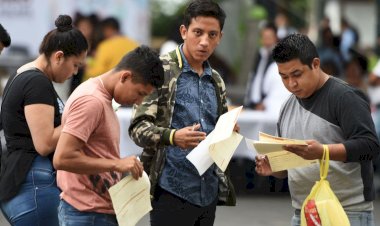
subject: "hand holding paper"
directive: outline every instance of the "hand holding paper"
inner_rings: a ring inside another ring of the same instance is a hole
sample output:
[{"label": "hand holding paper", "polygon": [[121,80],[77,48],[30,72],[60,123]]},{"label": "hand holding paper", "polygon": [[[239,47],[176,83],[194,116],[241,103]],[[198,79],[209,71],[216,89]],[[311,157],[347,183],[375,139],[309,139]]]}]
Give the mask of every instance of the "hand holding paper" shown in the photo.
[{"label": "hand holding paper", "polygon": [[247,145],[252,149],[256,150],[258,154],[266,155],[268,157],[271,168],[273,172],[276,172],[293,168],[298,167],[306,166],[318,162],[318,160],[306,160],[299,156],[283,149],[283,145],[289,144],[296,145],[307,145],[305,141],[301,140],[296,140],[273,136],[260,132],[259,135],[259,141],[257,141],[246,139]]},{"label": "hand holding paper", "polygon": [[239,134],[233,131],[239,115],[243,107],[241,106],[221,115],[214,129],[197,147],[193,149],[187,157],[190,162],[196,167],[200,175],[201,175],[215,162],[219,168],[223,171],[225,171],[233,154],[240,142],[243,137]]},{"label": "hand holding paper", "polygon": [[136,180],[130,175],[124,178],[119,182],[110,188],[109,190],[116,215],[119,225],[128,226],[133,226],[147,213],[152,209],[151,205],[150,196],[150,182],[147,174],[143,171],[143,176],[137,180]]}]

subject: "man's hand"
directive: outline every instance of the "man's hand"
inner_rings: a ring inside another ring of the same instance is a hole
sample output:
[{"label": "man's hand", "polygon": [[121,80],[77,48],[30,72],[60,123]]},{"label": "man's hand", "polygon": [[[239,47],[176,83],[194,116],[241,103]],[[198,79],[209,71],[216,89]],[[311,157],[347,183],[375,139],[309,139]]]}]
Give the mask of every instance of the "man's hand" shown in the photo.
[{"label": "man's hand", "polygon": [[115,170],[116,171],[123,173],[127,172],[132,174],[133,178],[137,180],[138,178],[142,176],[143,170],[143,166],[142,164],[136,156],[130,156],[119,160],[116,165]]},{"label": "man's hand", "polygon": [[206,133],[204,132],[198,131],[200,128],[200,124],[195,124],[197,125],[185,127],[176,131],[173,138],[174,144],[183,149],[193,148],[197,146],[200,142],[206,138]]},{"label": "man's hand", "polygon": [[284,149],[297,155],[307,160],[321,159],[323,155],[323,145],[318,142],[314,140],[310,140],[306,141],[307,145],[284,145]]},{"label": "man's hand", "polygon": [[261,176],[268,176],[272,175],[272,170],[267,156],[258,154],[255,158],[256,167],[255,168],[256,172]]},{"label": "man's hand", "polygon": [[240,131],[240,126],[236,123],[234,127],[233,131],[239,133]]}]

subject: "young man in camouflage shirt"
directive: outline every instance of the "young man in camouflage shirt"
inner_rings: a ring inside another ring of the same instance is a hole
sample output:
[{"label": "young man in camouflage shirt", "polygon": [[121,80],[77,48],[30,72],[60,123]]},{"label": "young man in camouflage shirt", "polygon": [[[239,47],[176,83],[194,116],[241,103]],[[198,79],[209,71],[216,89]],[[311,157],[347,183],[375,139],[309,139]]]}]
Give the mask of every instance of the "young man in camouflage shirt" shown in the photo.
[{"label": "young man in camouflage shirt", "polygon": [[150,215],[152,226],[164,226],[177,225],[188,226],[199,225],[208,226],[214,224],[216,204],[235,205],[235,196],[232,185],[228,177],[214,164],[201,177],[196,169],[186,158],[186,155],[204,139],[215,127],[218,117],[227,111],[225,85],[219,74],[211,68],[207,60],[220,42],[226,13],[217,4],[211,1],[196,0],[191,2],[185,10],[183,23],[180,27],[180,32],[184,42],[177,49],[162,56],[165,75],[164,85],[155,92],[144,99],[143,103],[135,109],[133,118],[129,131],[131,138],[140,146],[144,148],[141,158],[145,170],[149,173],[152,184],[151,192],[153,209]]}]

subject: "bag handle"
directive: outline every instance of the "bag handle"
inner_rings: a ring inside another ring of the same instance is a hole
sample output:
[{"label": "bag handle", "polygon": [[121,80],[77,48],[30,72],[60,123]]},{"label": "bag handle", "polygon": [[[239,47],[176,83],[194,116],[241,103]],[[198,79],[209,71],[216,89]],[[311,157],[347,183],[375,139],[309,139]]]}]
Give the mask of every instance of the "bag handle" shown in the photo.
[{"label": "bag handle", "polygon": [[323,145],[323,155],[321,160],[320,161],[320,178],[322,179],[326,179],[328,174],[329,164],[329,150],[328,145]]}]

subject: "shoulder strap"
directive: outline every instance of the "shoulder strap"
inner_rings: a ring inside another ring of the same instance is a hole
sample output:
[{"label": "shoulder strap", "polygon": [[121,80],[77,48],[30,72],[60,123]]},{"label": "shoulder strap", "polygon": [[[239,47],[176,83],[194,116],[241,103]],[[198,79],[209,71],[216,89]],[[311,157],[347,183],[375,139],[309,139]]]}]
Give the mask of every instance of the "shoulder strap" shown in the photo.
[{"label": "shoulder strap", "polygon": [[10,83],[6,90],[3,91],[5,91],[2,98],[0,110],[0,130],[2,130],[3,129],[2,124],[2,109],[3,103],[8,93],[9,89],[18,75],[19,75],[19,73],[15,75],[15,76]]},{"label": "shoulder strap", "polygon": [[2,130],[3,129],[2,124],[2,107],[5,99],[12,85],[17,77],[24,72],[30,70],[39,70],[35,68],[31,68],[31,69],[24,70],[18,73],[14,76],[12,80],[9,84],[4,91],[4,92],[1,103],[0,110],[0,130]]}]

